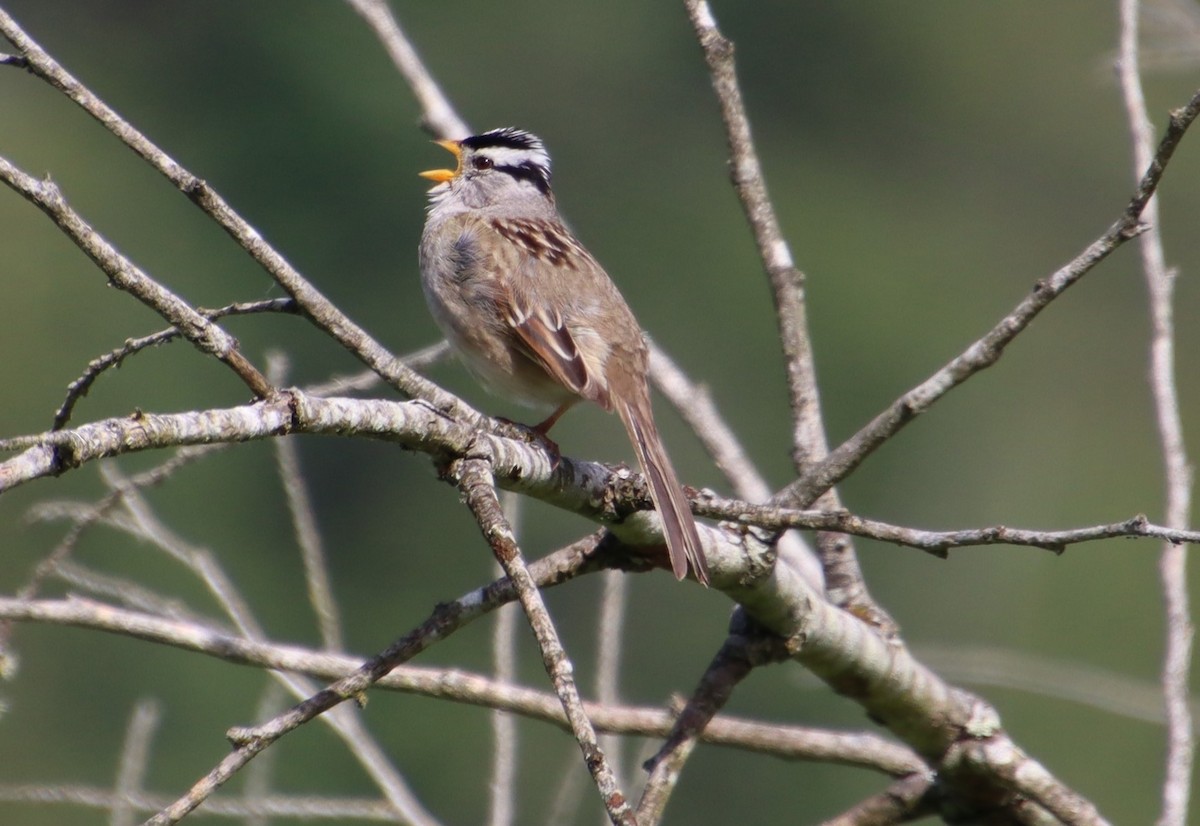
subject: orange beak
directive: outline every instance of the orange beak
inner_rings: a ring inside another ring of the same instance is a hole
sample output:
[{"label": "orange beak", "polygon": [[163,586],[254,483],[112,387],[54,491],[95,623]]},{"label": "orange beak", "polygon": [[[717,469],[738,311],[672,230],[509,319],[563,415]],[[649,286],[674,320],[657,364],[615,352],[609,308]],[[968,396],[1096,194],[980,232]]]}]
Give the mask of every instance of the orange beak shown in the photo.
[{"label": "orange beak", "polygon": [[458,141],[448,140],[439,140],[434,142],[454,155],[458,164],[456,170],[442,169],[429,170],[419,173],[419,176],[436,182],[440,184],[445,183],[455,178],[461,169],[461,149]]}]

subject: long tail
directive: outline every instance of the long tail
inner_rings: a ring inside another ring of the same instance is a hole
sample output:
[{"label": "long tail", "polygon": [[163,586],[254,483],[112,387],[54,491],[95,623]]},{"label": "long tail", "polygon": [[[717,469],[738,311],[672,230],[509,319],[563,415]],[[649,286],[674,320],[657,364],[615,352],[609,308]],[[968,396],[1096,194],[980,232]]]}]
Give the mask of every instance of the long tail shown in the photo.
[{"label": "long tail", "polygon": [[616,407],[634,446],[656,508],[661,518],[673,571],[678,580],[687,576],[689,564],[697,580],[703,585],[709,586],[708,567],[693,516],[656,427],[648,398],[618,402]]}]

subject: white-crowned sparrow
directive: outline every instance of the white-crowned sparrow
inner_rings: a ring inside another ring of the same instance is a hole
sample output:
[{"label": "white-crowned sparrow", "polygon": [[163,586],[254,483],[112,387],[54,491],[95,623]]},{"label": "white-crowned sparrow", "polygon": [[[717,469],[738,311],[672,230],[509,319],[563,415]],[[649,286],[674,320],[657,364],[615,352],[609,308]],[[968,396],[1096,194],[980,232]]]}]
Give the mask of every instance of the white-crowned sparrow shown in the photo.
[{"label": "white-crowned sparrow", "polygon": [[555,406],[549,417],[533,428],[543,436],[567,409],[582,398],[619,413],[634,446],[663,526],[673,571],[682,580],[690,568],[699,582],[709,584],[704,553],[689,506],[654,422],[647,381],[647,350],[639,324],[603,268],[563,225],[551,189],[550,161],[540,138],[521,130],[504,127],[458,141],[438,141],[458,159],[457,169],[420,173],[438,184],[429,193],[431,203],[419,250],[423,288],[433,316],[472,372],[493,392],[527,404]]}]

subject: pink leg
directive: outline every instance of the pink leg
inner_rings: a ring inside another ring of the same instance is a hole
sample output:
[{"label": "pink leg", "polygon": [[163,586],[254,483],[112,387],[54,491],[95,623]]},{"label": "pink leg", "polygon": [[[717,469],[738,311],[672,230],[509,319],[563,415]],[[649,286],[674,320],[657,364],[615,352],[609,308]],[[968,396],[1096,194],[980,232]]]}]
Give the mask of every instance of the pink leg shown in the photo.
[{"label": "pink leg", "polygon": [[561,405],[544,420],[538,424],[533,426],[532,430],[544,437],[561,416],[574,404],[574,399]]}]

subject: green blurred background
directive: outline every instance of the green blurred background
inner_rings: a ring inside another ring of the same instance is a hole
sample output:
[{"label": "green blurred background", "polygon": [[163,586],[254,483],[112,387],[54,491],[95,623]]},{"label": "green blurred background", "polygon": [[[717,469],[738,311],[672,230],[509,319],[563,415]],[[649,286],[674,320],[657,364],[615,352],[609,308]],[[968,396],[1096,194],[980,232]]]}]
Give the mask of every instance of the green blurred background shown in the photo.
[{"label": "green blurred background", "polygon": [[[771,190],[796,260],[804,271],[828,433],[835,444],[966,346],[1117,218],[1133,188],[1128,133],[1112,69],[1117,35],[1116,2],[775,3],[716,3],[722,29],[737,42],[740,77]],[[460,2],[394,2],[398,16],[463,116],[478,129],[517,124],[544,137],[555,159],[558,200],[580,235],[612,273],[646,328],[695,378],[704,381],[774,486],[789,480],[789,422],[770,297],[726,173],[724,136],[706,71],[681,3]],[[367,26],[342,3],[311,0],[236,2],[14,0],[3,5],[66,67],[191,171],[206,179],[339,306],[397,353],[436,339],[420,295],[415,257],[427,187],[414,173],[445,161],[416,125],[419,110]],[[928,529],[1003,524],[1059,529],[1162,512],[1160,461],[1146,381],[1148,312],[1135,246],[1127,246],[1051,306],[993,368],[953,393],[883,448],[841,487],[847,506],[864,515]],[[1086,687],[1153,717],[1163,634],[1153,542],[1120,541],[1076,547],[1063,556],[1006,547],[963,550],[944,563],[908,549],[859,543],[871,589],[936,667],[994,701],[1015,739],[1118,822],[1148,822],[1157,811],[1164,733],[1154,721],[1096,709],[1064,697]],[[252,720],[265,680],[256,671],[82,630],[18,627],[19,674],[0,688],[0,782],[112,783],[126,719],[139,697],[158,697],[164,710],[147,788],[175,796],[226,753],[223,730]],[[490,558],[451,488],[436,482],[428,460],[365,441],[300,439],[351,650],[368,654],[489,575]],[[15,68],[0,68],[0,153],[35,176],[50,174],[95,227],[161,282],[202,307],[282,293],[188,201],[62,96]],[[106,280],[38,211],[8,190],[0,192],[0,388],[0,435],[40,432],[87,361],[163,323]],[[269,445],[255,443],[189,468],[149,497],[165,521],[225,566],[274,640],[318,642]],[[667,823],[815,823],[884,785],[879,776],[701,747],[684,776]],[[480,823],[485,813],[490,729],[487,712],[377,692],[363,715],[425,804],[447,824]],[[690,690],[722,638],[730,606],[721,595],[679,586],[662,573],[634,578],[622,684],[626,700],[651,704]],[[104,376],[76,411],[77,423],[109,415],[241,404],[247,393],[230,373],[181,344],[144,353]],[[1175,158],[1161,193],[1168,262],[1180,268],[1177,304],[1180,393],[1193,455],[1200,454],[1196,362],[1200,297],[1200,135],[1189,136]],[[51,498],[93,498],[103,490],[94,467],[7,493],[0,502],[0,589],[11,593],[67,528],[25,520],[30,506]],[[849,728],[870,726],[860,711],[786,665],[752,675],[730,709],[767,720]],[[370,782],[325,729],[313,725],[275,748],[274,788],[297,793],[372,795]],[[296,317],[228,321],[251,359],[283,349],[297,384],[359,369],[345,353]],[[213,614],[200,586],[146,545],[101,529],[85,535],[76,557],[97,569],[138,578]],[[572,742],[544,725],[521,723],[519,823],[543,823],[563,772],[584,773]],[[548,596],[586,687],[592,683],[598,580]],[[628,461],[618,422],[595,410],[576,411],[555,432],[569,455]],[[660,400],[660,421],[687,482],[728,490],[693,438]],[[536,557],[588,529],[578,518],[535,505],[525,513],[525,549]],[[1196,88],[1200,64],[1185,61],[1145,80],[1157,125]],[[489,628],[481,622],[419,662],[487,669]],[[107,823],[96,810],[0,803],[3,824]],[[455,364],[431,375],[492,413],[523,413],[485,396]],[[546,688],[535,650],[522,635],[522,680]],[[1186,25],[1148,28],[1147,47],[1175,46]],[[1026,690],[1046,660],[1064,667],[1047,692]],[[584,788],[575,824],[600,822],[594,792]],[[968,669],[979,658],[1002,671],[1004,686]],[[121,459],[124,470],[148,467],[163,457]],[[1128,681],[1108,686],[1077,665]]]}]

